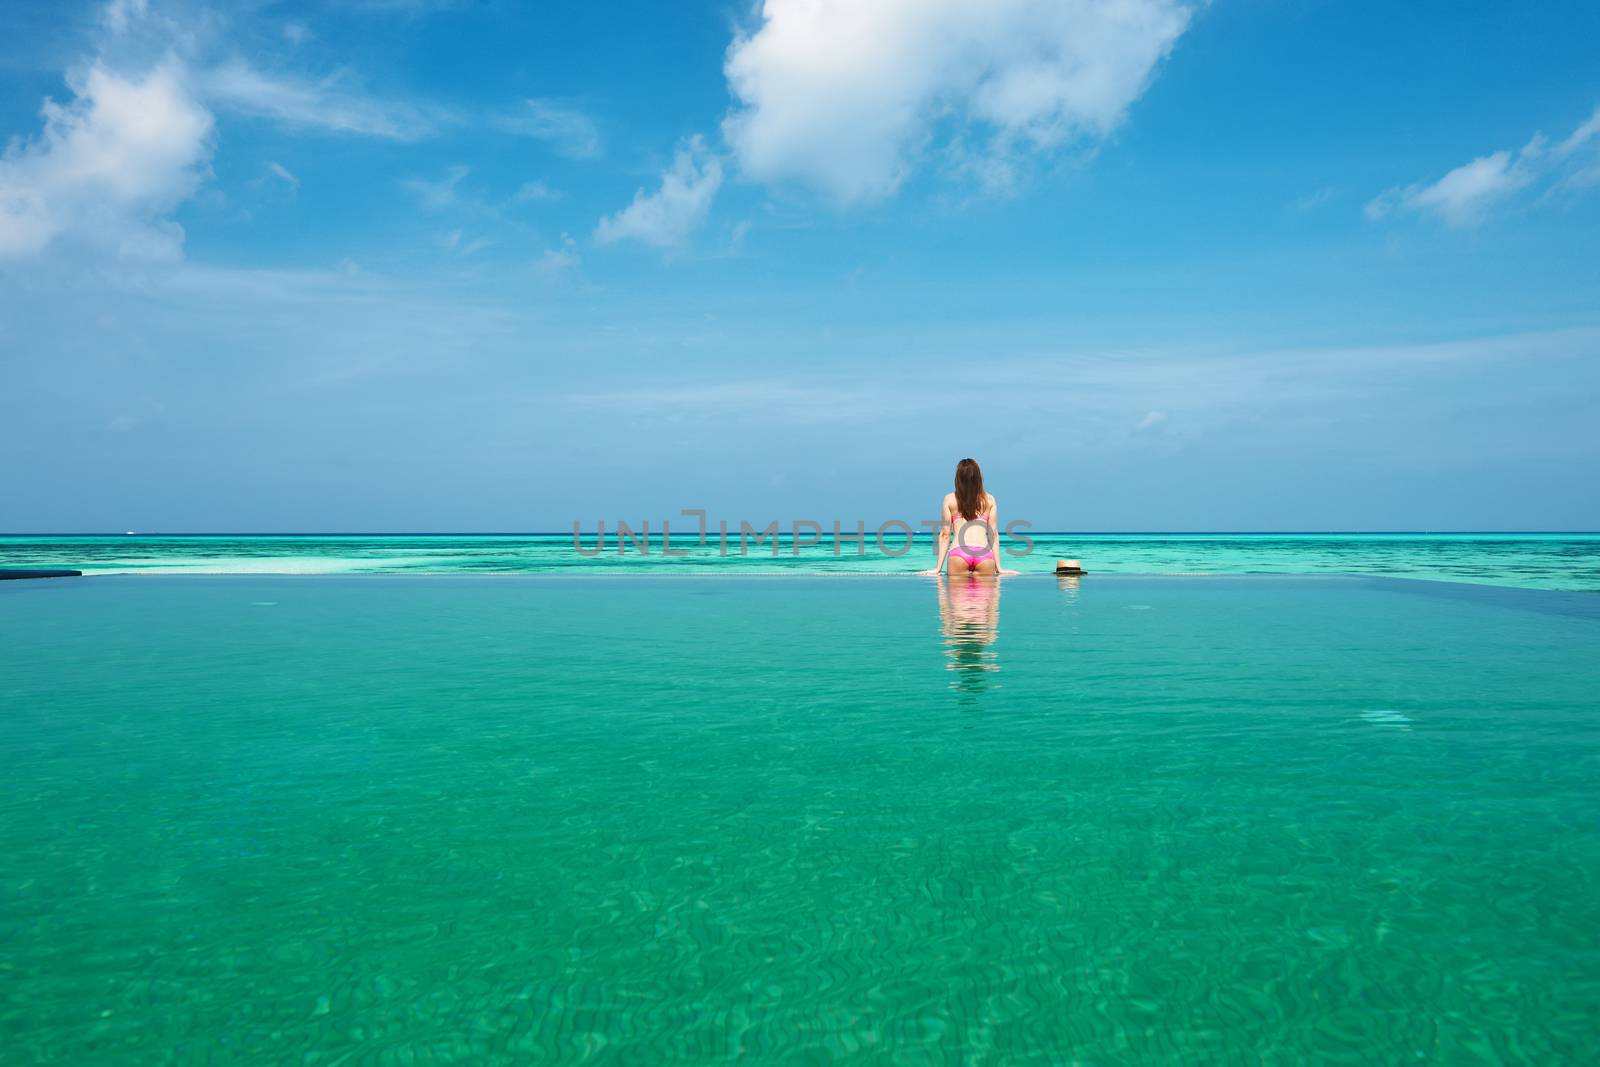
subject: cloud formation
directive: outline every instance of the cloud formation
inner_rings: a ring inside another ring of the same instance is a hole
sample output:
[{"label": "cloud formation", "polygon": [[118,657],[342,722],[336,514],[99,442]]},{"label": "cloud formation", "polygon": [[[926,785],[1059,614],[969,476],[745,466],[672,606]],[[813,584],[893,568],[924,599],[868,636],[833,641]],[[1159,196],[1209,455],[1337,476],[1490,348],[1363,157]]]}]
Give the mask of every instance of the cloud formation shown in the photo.
[{"label": "cloud formation", "polygon": [[1560,180],[1561,186],[1568,189],[1580,189],[1600,185],[1600,153],[1595,150],[1600,144],[1600,106],[1597,106],[1592,115],[1553,150],[1555,157],[1565,165],[1566,172]]},{"label": "cloud formation", "polygon": [[586,160],[600,155],[603,145],[598,126],[587,114],[571,106],[544,99],[526,99],[514,112],[472,115],[428,102],[384,97],[365,92],[342,72],[316,78],[259,69],[237,56],[203,70],[198,80],[207,101],[234,114],[266,119],[299,130],[409,142],[419,141],[456,129],[478,127],[543,141],[564,157]]},{"label": "cloud formation", "polygon": [[723,178],[721,161],[708,151],[702,138],[696,136],[677,150],[672,164],[663,175],[660,187],[651,194],[640,188],[631,203],[616,214],[602,218],[596,229],[595,238],[601,245],[631,239],[662,249],[670,250],[684,245],[693,231],[704,221]]},{"label": "cloud formation", "polygon": [[[467,115],[435,104],[369,95],[344,72],[317,77],[264,69],[237,55],[218,59],[218,19],[208,11],[136,0],[111,0],[99,9],[94,52],[66,76],[70,97],[63,102],[47,99],[41,107],[42,129],[31,139],[15,138],[0,156],[0,257],[36,255],[59,240],[73,240],[127,258],[174,258],[181,254],[184,232],[169,216],[208,178],[217,113],[259,118],[293,130],[411,142],[468,125],[547,140],[561,153],[578,158],[598,154],[601,143],[596,125],[580,111],[545,100],[528,100],[517,114]],[[418,193],[431,203],[452,200],[457,175]],[[268,163],[267,173],[293,190],[299,180],[279,163]]]},{"label": "cloud formation", "polygon": [[[993,359],[985,373],[996,387],[989,403],[999,424],[1098,448],[1103,442],[1166,436],[1195,438],[1217,431],[1254,433],[1267,428],[1291,438],[1316,425],[1336,427],[1374,418],[1380,402],[1397,429],[1404,429],[1422,407],[1448,415],[1460,408],[1448,395],[1457,390],[1470,397],[1480,381],[1531,378],[1560,379],[1559,372],[1536,374],[1537,367],[1592,366],[1600,345],[1600,328],[1581,328],[1431,342],[1308,348],[1236,349],[1054,352]],[[966,358],[945,354],[925,360],[913,381],[893,368],[854,367],[848,375],[827,368],[785,376],[740,379],[683,374],[596,390],[578,389],[565,398],[578,405],[635,419],[683,420],[733,434],[742,421],[859,422],[880,426],[893,417],[940,417],[949,410],[949,397],[972,377]]]},{"label": "cloud formation", "polygon": [[575,240],[568,234],[562,232],[559,247],[546,249],[534,264],[535,272],[550,280],[577,270],[581,262],[580,254]]},{"label": "cloud formation", "polygon": [[514,198],[516,202],[523,203],[558,200],[562,195],[560,191],[551,187],[542,180],[534,180],[523,183],[519,188]]},{"label": "cloud formation", "polygon": [[[73,99],[61,104],[47,99],[42,107],[43,129],[37,139],[14,143],[0,160],[0,256],[34,255],[58,239],[74,240],[132,258],[173,258],[181,253],[183,230],[165,217],[196,190],[208,172],[212,149],[213,116],[191,93],[179,64],[170,60],[138,77],[123,77],[97,62],[68,80]],[[117,18],[131,17],[119,6]]]},{"label": "cloud formation", "polygon": [[456,205],[460,199],[458,187],[471,171],[466,165],[459,164],[449,167],[441,179],[409,178],[401,182],[402,186],[415,195],[423,206],[431,210],[442,210]]},{"label": "cloud formation", "polygon": [[261,71],[237,57],[204,71],[199,80],[206,98],[224,109],[243,115],[267,119],[295,128],[400,141],[415,141],[434,134],[440,127],[454,120],[447,112],[406,102],[379,99],[345,86],[338,77],[310,79]]},{"label": "cloud formation", "polygon": [[1461,165],[1431,184],[1419,184],[1389,191],[1368,203],[1365,210],[1369,219],[1382,219],[1397,209],[1433,214],[1452,227],[1465,228],[1480,224],[1490,208],[1531,183],[1535,172],[1533,162],[1542,152],[1537,140],[1516,154],[1502,150]]},{"label": "cloud formation", "polygon": [[282,164],[275,161],[269,161],[266,165],[266,174],[279,180],[289,187],[292,191],[297,191],[300,186],[300,179]]},{"label": "cloud formation", "polygon": [[1103,140],[1118,127],[1191,20],[1191,7],[1178,0],[855,0],[765,0],[760,26],[732,42],[724,69],[736,105],[723,121],[723,134],[744,173],[761,182],[794,181],[817,188],[843,204],[881,199],[893,194],[942,135],[953,163],[993,184],[1008,184],[1021,155]]},{"label": "cloud formation", "polygon": [[1493,209],[1533,185],[1546,183],[1574,190],[1600,181],[1600,164],[1592,150],[1600,131],[1600,107],[1594,114],[1552,149],[1543,134],[1537,133],[1519,151],[1500,150],[1458,166],[1435,181],[1393,188],[1368,202],[1364,212],[1374,222],[1401,211],[1434,216],[1453,228],[1469,228],[1481,224]]},{"label": "cloud formation", "polygon": [[598,128],[589,116],[575,108],[548,99],[529,99],[524,101],[522,110],[502,119],[498,125],[508,132],[545,141],[561,154],[575,159],[593,158],[601,154],[602,142]]}]

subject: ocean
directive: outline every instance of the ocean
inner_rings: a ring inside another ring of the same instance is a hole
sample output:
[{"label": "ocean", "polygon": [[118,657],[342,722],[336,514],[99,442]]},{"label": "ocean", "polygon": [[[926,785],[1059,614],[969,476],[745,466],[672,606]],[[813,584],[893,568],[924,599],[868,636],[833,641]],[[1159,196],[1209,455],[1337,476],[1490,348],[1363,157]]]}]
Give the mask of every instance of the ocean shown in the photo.
[{"label": "ocean", "polygon": [[[674,556],[663,555],[659,529],[643,553],[631,542],[621,549],[612,524],[602,545],[590,529],[575,543],[572,534],[494,535],[400,535],[0,536],[0,566],[73,567],[89,573],[202,574],[349,574],[575,573],[886,574],[913,572],[931,565],[932,544],[923,536],[903,555],[885,555],[870,527],[860,548],[849,539],[835,546],[831,529],[822,531],[820,544],[795,546],[790,534],[759,544],[747,536],[742,555],[736,528],[724,554],[714,527],[702,548],[692,534],[673,536]],[[1495,533],[1089,534],[1035,534],[1029,555],[1004,555],[1006,565],[1020,571],[1048,572],[1056,557],[1080,558],[1093,574],[1353,574],[1430,579],[1553,590],[1600,590],[1600,534]],[[889,531],[883,541],[886,552],[903,549],[905,536]],[[1025,546],[1008,541],[1007,553]]]}]

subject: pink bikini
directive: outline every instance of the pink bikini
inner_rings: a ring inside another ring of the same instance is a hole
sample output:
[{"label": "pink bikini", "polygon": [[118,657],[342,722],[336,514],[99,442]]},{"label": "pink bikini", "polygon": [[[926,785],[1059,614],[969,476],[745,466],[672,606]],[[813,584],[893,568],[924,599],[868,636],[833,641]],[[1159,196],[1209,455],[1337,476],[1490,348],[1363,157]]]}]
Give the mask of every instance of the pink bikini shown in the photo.
[{"label": "pink bikini", "polygon": [[[976,548],[958,545],[950,550],[949,556],[953,559],[958,559],[965,563],[969,572],[974,571],[983,560],[995,560],[994,551],[990,547]],[[966,519],[957,512],[951,519],[951,528],[952,540],[957,536],[962,526],[969,522],[982,522],[989,527],[989,513],[981,512],[973,519]]]}]

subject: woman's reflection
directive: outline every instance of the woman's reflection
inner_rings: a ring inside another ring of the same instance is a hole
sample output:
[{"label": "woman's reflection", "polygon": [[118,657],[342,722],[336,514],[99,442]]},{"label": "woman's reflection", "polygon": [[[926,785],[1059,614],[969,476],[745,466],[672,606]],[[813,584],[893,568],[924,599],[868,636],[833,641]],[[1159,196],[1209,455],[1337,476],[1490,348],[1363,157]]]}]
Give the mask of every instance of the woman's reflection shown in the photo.
[{"label": "woman's reflection", "polygon": [[997,655],[993,647],[997,639],[1000,580],[994,577],[972,577],[956,574],[937,583],[941,623],[948,669],[956,673],[950,687],[964,693],[980,693],[991,685],[990,674],[999,670]]}]

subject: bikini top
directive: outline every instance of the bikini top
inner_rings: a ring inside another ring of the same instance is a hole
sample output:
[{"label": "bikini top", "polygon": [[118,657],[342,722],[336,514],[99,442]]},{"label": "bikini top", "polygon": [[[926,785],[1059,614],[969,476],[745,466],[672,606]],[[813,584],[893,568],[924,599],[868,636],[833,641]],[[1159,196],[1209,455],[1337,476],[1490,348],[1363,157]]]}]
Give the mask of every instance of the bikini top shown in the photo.
[{"label": "bikini top", "polygon": [[986,497],[983,509],[978,511],[974,518],[968,519],[961,514],[958,507],[952,515],[950,521],[950,526],[953,533],[959,530],[964,523],[971,522],[981,522],[987,526],[992,526],[987,498]]}]

